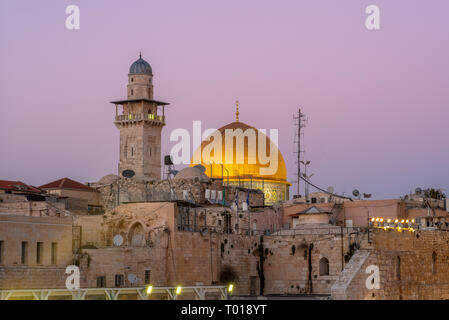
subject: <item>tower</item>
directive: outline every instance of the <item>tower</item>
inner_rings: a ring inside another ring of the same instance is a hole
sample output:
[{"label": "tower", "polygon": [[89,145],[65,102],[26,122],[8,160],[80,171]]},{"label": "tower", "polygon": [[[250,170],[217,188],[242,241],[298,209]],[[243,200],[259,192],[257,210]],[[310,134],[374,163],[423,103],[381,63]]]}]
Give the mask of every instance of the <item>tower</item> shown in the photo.
[{"label": "tower", "polygon": [[115,125],[120,131],[120,155],[119,170],[120,174],[125,170],[133,170],[137,176],[151,180],[159,180],[161,177],[161,134],[162,128],[165,124],[165,119],[164,108],[169,103],[153,100],[153,75],[151,65],[140,56],[139,59],[131,65],[128,76],[127,95],[127,100],[111,101],[116,107]]}]

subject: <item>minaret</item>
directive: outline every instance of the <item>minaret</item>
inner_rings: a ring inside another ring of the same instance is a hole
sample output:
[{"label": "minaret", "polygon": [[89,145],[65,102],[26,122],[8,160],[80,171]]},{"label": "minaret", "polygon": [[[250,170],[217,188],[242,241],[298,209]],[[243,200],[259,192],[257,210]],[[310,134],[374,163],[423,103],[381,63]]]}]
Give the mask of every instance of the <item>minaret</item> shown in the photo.
[{"label": "minaret", "polygon": [[168,103],[153,100],[153,74],[150,64],[144,60],[140,54],[140,58],[131,65],[128,76],[127,95],[127,100],[113,101],[116,107],[115,125],[120,131],[120,157],[119,170],[121,175],[125,169],[134,171],[136,177],[145,178],[151,180],[159,180],[161,177],[161,134],[162,128],[165,124],[164,108]]}]

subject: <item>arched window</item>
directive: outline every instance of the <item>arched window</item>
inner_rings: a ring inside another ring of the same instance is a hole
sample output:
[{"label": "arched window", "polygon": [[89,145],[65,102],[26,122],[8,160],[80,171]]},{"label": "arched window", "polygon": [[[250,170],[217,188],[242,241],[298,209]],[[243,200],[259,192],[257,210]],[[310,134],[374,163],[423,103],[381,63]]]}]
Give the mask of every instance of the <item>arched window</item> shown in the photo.
[{"label": "arched window", "polygon": [[396,276],[397,280],[401,280],[401,264],[400,266],[401,261],[399,256],[397,256],[396,267]]},{"label": "arched window", "polygon": [[436,274],[437,270],[436,269],[436,260],[437,256],[436,252],[433,252],[432,255],[432,273],[435,274]]},{"label": "arched window", "polygon": [[137,222],[130,229],[128,236],[129,245],[134,247],[138,247],[145,246],[146,244],[144,229],[141,223]]},{"label": "arched window", "polygon": [[324,257],[320,259],[319,264],[320,276],[329,275],[329,260],[326,258]]}]

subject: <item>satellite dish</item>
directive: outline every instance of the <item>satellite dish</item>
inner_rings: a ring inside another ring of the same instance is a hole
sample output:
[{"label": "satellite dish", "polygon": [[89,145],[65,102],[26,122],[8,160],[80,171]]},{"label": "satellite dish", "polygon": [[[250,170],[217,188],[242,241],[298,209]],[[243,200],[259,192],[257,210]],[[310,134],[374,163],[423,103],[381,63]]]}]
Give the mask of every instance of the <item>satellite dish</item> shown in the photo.
[{"label": "satellite dish", "polygon": [[137,281],[137,276],[134,274],[128,274],[128,278],[127,276],[129,282],[132,284],[136,283]]},{"label": "satellite dish", "polygon": [[123,243],[123,237],[120,235],[115,235],[113,239],[113,241],[114,245],[118,247],[122,245]]},{"label": "satellite dish", "polygon": [[422,194],[422,189],[418,187],[415,189],[415,193],[418,194]]},{"label": "satellite dish", "polygon": [[334,187],[330,186],[327,188],[328,193],[329,192],[330,193],[334,193]]},{"label": "satellite dish", "polygon": [[352,193],[354,195],[352,196],[358,197],[360,194],[359,190],[355,189],[354,189]]},{"label": "satellite dish", "polygon": [[132,170],[125,170],[122,172],[122,176],[128,178],[132,178],[135,174],[136,173]]},{"label": "satellite dish", "polygon": [[173,176],[177,176],[176,175],[179,171],[180,170],[176,170],[172,169],[173,170],[169,170],[169,173],[173,175]]},{"label": "satellite dish", "polygon": [[365,193],[363,194],[364,198],[371,198],[372,195],[370,194]]},{"label": "satellite dish", "polygon": [[202,172],[204,173],[206,170],[206,169],[203,165],[199,164],[194,166],[195,168],[199,168],[201,171]]}]

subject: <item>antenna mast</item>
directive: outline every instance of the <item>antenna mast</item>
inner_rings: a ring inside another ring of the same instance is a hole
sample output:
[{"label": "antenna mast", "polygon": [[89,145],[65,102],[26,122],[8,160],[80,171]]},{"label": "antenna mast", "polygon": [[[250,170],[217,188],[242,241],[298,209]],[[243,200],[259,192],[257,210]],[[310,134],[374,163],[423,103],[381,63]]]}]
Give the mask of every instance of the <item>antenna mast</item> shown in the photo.
[{"label": "antenna mast", "polygon": [[307,122],[305,116],[301,111],[301,107],[300,109],[299,107],[297,115],[293,117],[295,124],[296,129],[294,142],[296,147],[295,153],[297,153],[296,166],[297,164],[297,196],[301,195],[300,194],[301,169],[301,163],[302,159],[301,154],[305,151],[301,149],[301,136],[303,136],[303,133],[301,129],[305,127]]}]

